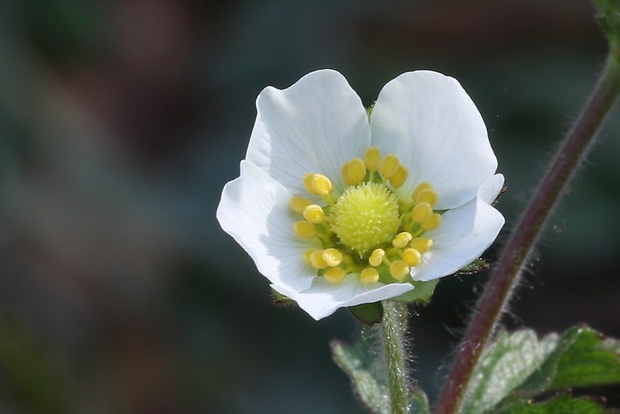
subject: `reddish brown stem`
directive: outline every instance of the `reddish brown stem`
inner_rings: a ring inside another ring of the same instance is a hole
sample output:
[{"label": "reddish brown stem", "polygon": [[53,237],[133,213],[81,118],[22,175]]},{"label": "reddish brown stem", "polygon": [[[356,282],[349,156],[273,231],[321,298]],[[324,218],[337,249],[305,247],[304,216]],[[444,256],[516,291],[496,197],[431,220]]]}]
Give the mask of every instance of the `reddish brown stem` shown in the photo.
[{"label": "reddish brown stem", "polygon": [[610,57],[597,85],[581,114],[557,151],[544,177],[510,237],[481,298],[476,312],[471,320],[451,372],[448,377],[436,408],[435,414],[455,414],[459,412],[468,383],[482,352],[490,340],[497,325],[533,249],[551,213],[592,144],[597,133],[603,124],[620,91],[620,65],[617,53],[610,53]]}]

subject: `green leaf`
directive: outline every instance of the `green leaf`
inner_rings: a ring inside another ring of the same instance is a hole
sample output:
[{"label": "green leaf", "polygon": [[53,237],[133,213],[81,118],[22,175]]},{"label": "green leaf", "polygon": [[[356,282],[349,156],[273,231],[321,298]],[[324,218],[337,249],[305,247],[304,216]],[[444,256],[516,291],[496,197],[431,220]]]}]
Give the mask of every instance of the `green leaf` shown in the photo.
[{"label": "green leaf", "polygon": [[416,281],[410,282],[414,287],[414,289],[404,294],[397,297],[393,298],[394,301],[404,303],[409,303],[421,305],[426,304],[429,302],[434,292],[435,288],[439,281],[439,279],[436,279],[424,282],[420,281]]},{"label": "green leaf", "polygon": [[614,411],[608,411],[597,401],[587,398],[576,398],[565,394],[556,397],[550,400],[538,403],[534,403],[526,399],[519,399],[494,412],[494,414],[587,414],[610,414]]},{"label": "green leaf", "polygon": [[594,2],[597,7],[597,17],[607,36],[611,47],[617,47],[620,43],[620,2],[617,0],[595,0]]},{"label": "green leaf", "polygon": [[381,302],[377,302],[373,303],[369,303],[353,306],[348,308],[352,315],[361,322],[368,326],[378,323],[380,323],[383,315],[383,308]]},{"label": "green leaf", "polygon": [[[532,406],[521,402],[545,393],[567,390],[575,388],[620,383],[620,341],[606,338],[592,329],[582,326],[578,326],[570,329],[561,336],[551,334],[539,340],[533,331],[521,330],[514,333],[501,332],[495,341],[483,354],[479,363],[474,372],[464,399],[461,413],[478,414],[491,411],[494,407],[506,407],[516,403],[520,408]],[[539,411],[544,414],[549,411]]]},{"label": "green leaf", "polygon": [[484,352],[479,363],[474,372],[463,403],[462,413],[480,414],[494,407],[507,396],[533,373],[537,370],[554,348],[557,337],[551,335],[539,341],[533,331],[527,330],[523,330],[510,334],[506,332],[501,332],[492,346]]},{"label": "green leaf", "polygon": [[379,382],[372,373],[372,367],[374,359],[372,355],[370,355],[368,347],[360,339],[354,347],[334,340],[331,344],[333,358],[336,363],[347,375],[351,381],[354,392],[362,404],[373,414],[390,414],[389,390],[386,385]]},{"label": "green leaf", "polygon": [[[347,375],[351,381],[354,392],[358,399],[369,412],[375,414],[391,414],[390,395],[384,358],[382,357],[380,328],[377,324],[363,329],[361,335],[352,346],[338,341],[333,341],[331,345],[333,358],[336,363]],[[409,390],[409,414],[426,414],[430,412],[427,398],[423,391],[413,386]]]},{"label": "green leaf", "polygon": [[556,348],[541,366],[539,370],[535,372],[524,383],[518,390],[530,393],[581,387],[620,383],[620,341],[606,338],[599,333],[587,327],[578,326],[570,329],[563,334],[557,342]]}]

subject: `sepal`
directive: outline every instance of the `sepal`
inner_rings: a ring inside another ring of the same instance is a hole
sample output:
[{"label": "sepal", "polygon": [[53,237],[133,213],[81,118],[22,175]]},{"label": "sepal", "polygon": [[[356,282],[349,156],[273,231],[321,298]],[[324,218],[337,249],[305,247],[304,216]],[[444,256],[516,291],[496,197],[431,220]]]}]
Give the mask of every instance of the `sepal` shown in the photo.
[{"label": "sepal", "polygon": [[397,302],[414,304],[419,305],[424,305],[430,302],[436,286],[440,279],[434,279],[427,281],[416,281],[410,282],[414,287],[414,289],[408,292],[397,297],[392,299]]}]

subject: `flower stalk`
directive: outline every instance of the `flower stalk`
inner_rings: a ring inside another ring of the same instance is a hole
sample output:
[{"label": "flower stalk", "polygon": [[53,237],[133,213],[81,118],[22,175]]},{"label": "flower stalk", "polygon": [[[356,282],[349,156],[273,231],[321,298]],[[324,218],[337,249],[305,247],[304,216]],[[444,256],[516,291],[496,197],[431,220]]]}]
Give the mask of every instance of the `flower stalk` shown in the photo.
[{"label": "flower stalk", "polygon": [[525,266],[540,235],[548,219],[594,141],[594,138],[603,125],[620,92],[620,49],[617,42],[610,42],[611,47],[605,67],[593,92],[580,115],[557,151],[531,202],[524,212],[512,233],[497,264],[489,282],[479,302],[477,310],[469,325],[452,370],[448,377],[436,408],[436,414],[453,414],[458,413],[473,372],[482,352],[488,344]]},{"label": "flower stalk", "polygon": [[406,356],[405,337],[407,330],[407,305],[387,300],[382,302],[383,306],[383,316],[381,324],[382,336],[385,352],[388,375],[388,380],[390,395],[391,412],[394,414],[407,414],[409,403],[409,384],[406,367]]}]

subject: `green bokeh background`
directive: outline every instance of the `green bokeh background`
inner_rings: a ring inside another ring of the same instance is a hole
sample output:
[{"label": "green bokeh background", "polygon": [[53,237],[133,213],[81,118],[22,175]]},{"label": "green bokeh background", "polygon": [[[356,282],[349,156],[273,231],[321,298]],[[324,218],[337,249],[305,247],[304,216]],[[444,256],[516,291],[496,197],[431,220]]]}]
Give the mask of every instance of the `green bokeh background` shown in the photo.
[{"label": "green bokeh background", "polygon": [[[328,341],[352,338],[356,328],[345,310],[317,323],[298,309],[272,307],[267,280],[258,274],[250,258],[217,226],[215,211],[223,184],[236,176],[255,119],[255,98],[264,86],[288,87],[308,71],[331,67],[343,73],[368,106],[385,83],[406,70],[433,69],[458,78],[482,112],[509,189],[497,207],[507,216],[506,230],[512,229],[558,140],[569,127],[604,61],[605,41],[593,19],[594,9],[587,0],[434,1],[430,0],[200,1],[150,0],[0,0],[0,413],[258,413],[363,413],[351,393],[347,379],[330,360]],[[584,322],[612,336],[620,336],[620,219],[620,125],[616,114],[554,218],[504,323],[509,327],[532,326],[541,334]],[[430,306],[417,310],[411,320],[414,375],[433,397],[446,371],[450,354],[488,274],[443,279]],[[485,256],[492,261],[497,252],[492,248]]]}]

